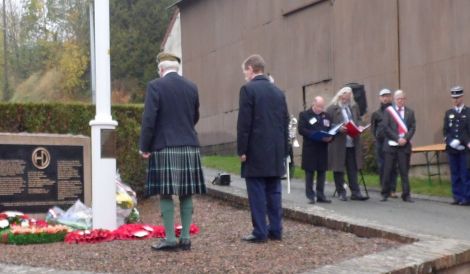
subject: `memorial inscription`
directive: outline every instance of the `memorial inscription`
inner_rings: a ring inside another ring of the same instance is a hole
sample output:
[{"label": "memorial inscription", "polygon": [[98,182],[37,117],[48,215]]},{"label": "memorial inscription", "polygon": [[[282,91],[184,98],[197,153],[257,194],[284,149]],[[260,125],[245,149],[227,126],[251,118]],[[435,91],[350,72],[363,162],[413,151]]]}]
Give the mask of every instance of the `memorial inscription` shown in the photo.
[{"label": "memorial inscription", "polygon": [[30,144],[10,144],[0,143],[0,212],[6,210],[16,210],[31,213],[46,212],[50,207],[57,206],[68,209],[77,199],[90,203],[87,193],[89,187],[86,183],[89,171],[85,170],[89,162],[83,158],[88,154],[83,151],[89,146],[64,144],[42,144],[38,145]]}]

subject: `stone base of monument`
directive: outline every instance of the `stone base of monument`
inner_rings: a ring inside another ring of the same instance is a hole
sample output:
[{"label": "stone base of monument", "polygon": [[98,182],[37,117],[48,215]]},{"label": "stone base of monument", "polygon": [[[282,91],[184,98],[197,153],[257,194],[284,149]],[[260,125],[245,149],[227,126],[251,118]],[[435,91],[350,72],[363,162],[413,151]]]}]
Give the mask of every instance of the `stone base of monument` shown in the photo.
[{"label": "stone base of monument", "polygon": [[91,167],[90,138],[85,136],[62,135],[56,134],[39,134],[21,133],[17,134],[7,133],[0,133],[0,212],[8,210],[20,211],[26,213],[46,213],[48,209],[54,206],[58,206],[65,209],[74,204],[76,200],[80,200],[91,208]]}]

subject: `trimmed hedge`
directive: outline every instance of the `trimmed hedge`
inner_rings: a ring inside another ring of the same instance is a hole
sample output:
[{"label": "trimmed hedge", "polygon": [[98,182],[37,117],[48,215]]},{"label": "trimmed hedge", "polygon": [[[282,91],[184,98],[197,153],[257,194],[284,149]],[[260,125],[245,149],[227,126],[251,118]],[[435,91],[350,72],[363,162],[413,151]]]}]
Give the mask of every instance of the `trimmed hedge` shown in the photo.
[{"label": "trimmed hedge", "polygon": [[[69,134],[90,136],[91,132],[89,121],[93,119],[95,115],[95,106],[86,104],[66,104],[54,103],[48,104],[18,103],[0,103],[0,132],[8,132],[15,133],[19,132],[40,133],[48,133]],[[123,181],[130,185],[140,196],[143,192],[146,176],[146,161],[141,158],[138,154],[138,143],[140,132],[140,126],[143,109],[143,105],[116,105],[112,107],[112,116],[114,120],[118,121],[117,134],[117,167],[119,170]],[[377,163],[374,153],[374,142],[369,129],[362,135],[364,158],[364,171],[373,172],[377,170]]]},{"label": "trimmed hedge", "polygon": [[[89,123],[95,116],[95,106],[87,104],[66,104],[54,103],[48,104],[24,103],[0,103],[0,132],[4,132],[17,133],[21,132],[36,133],[51,133],[81,135],[90,136],[91,130]],[[112,117],[119,123],[116,129],[117,141],[117,166],[124,182],[130,185],[137,192],[142,195],[146,176],[146,161],[142,160],[138,153],[139,148],[138,143],[140,132],[140,126],[143,109],[143,105],[117,105],[112,107]]]}]

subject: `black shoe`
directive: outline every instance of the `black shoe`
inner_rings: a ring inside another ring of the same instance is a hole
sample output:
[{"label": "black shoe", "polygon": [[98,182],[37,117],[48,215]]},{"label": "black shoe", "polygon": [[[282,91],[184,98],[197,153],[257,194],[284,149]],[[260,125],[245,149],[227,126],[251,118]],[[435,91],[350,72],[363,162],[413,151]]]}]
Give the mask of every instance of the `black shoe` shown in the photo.
[{"label": "black shoe", "polygon": [[271,233],[268,233],[268,238],[271,240],[278,241],[282,241],[282,236],[277,236]]},{"label": "black shoe", "polygon": [[470,206],[470,201],[461,201],[457,204],[464,206]]},{"label": "black shoe", "polygon": [[164,239],[159,242],[152,245],[151,244],[151,249],[155,251],[175,251],[178,249],[178,245],[175,241],[175,243],[170,243]]},{"label": "black shoe", "polygon": [[179,244],[179,248],[182,250],[190,250],[191,248],[191,240],[189,239],[180,239]]},{"label": "black shoe", "polygon": [[388,201],[388,197],[387,196],[383,196],[381,200],[379,201],[383,202],[387,202]]},{"label": "black shoe", "polygon": [[262,239],[257,237],[252,234],[248,235],[242,238],[242,241],[245,241],[251,243],[263,243],[267,241],[267,239]]},{"label": "black shoe", "polygon": [[347,201],[348,200],[346,194],[347,193],[342,192],[344,193],[340,193],[339,195],[339,199],[342,201]]},{"label": "black shoe", "polygon": [[454,205],[458,205],[461,203],[459,201],[455,200],[449,204]]},{"label": "black shoe", "polygon": [[414,203],[414,199],[413,201],[410,197],[406,197],[402,198],[404,202],[413,203]]},{"label": "black shoe", "polygon": [[317,203],[331,203],[332,201],[326,198],[317,198]]},{"label": "black shoe", "polygon": [[360,194],[356,195],[352,195],[351,197],[351,200],[361,201],[365,201],[369,199],[369,197],[363,196]]}]

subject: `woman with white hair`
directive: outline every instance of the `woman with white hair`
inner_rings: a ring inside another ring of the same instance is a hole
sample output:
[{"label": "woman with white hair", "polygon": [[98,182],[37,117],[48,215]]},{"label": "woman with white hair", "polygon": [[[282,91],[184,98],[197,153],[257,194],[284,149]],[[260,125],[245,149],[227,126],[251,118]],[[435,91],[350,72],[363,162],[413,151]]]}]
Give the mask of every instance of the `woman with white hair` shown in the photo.
[{"label": "woman with white hair", "polygon": [[[343,126],[330,144],[328,151],[328,166],[333,172],[336,189],[341,201],[347,201],[346,192],[344,188],[344,177],[346,171],[349,185],[351,192],[351,200],[358,200],[363,201],[369,198],[362,195],[358,184],[358,180],[357,171],[362,168],[363,163],[361,145],[360,135],[353,138],[347,134],[346,127]],[[333,125],[344,123],[344,126],[350,121],[359,126],[360,118],[359,109],[353,98],[352,89],[346,86],[340,89],[332,100],[326,111],[331,118]]]}]

